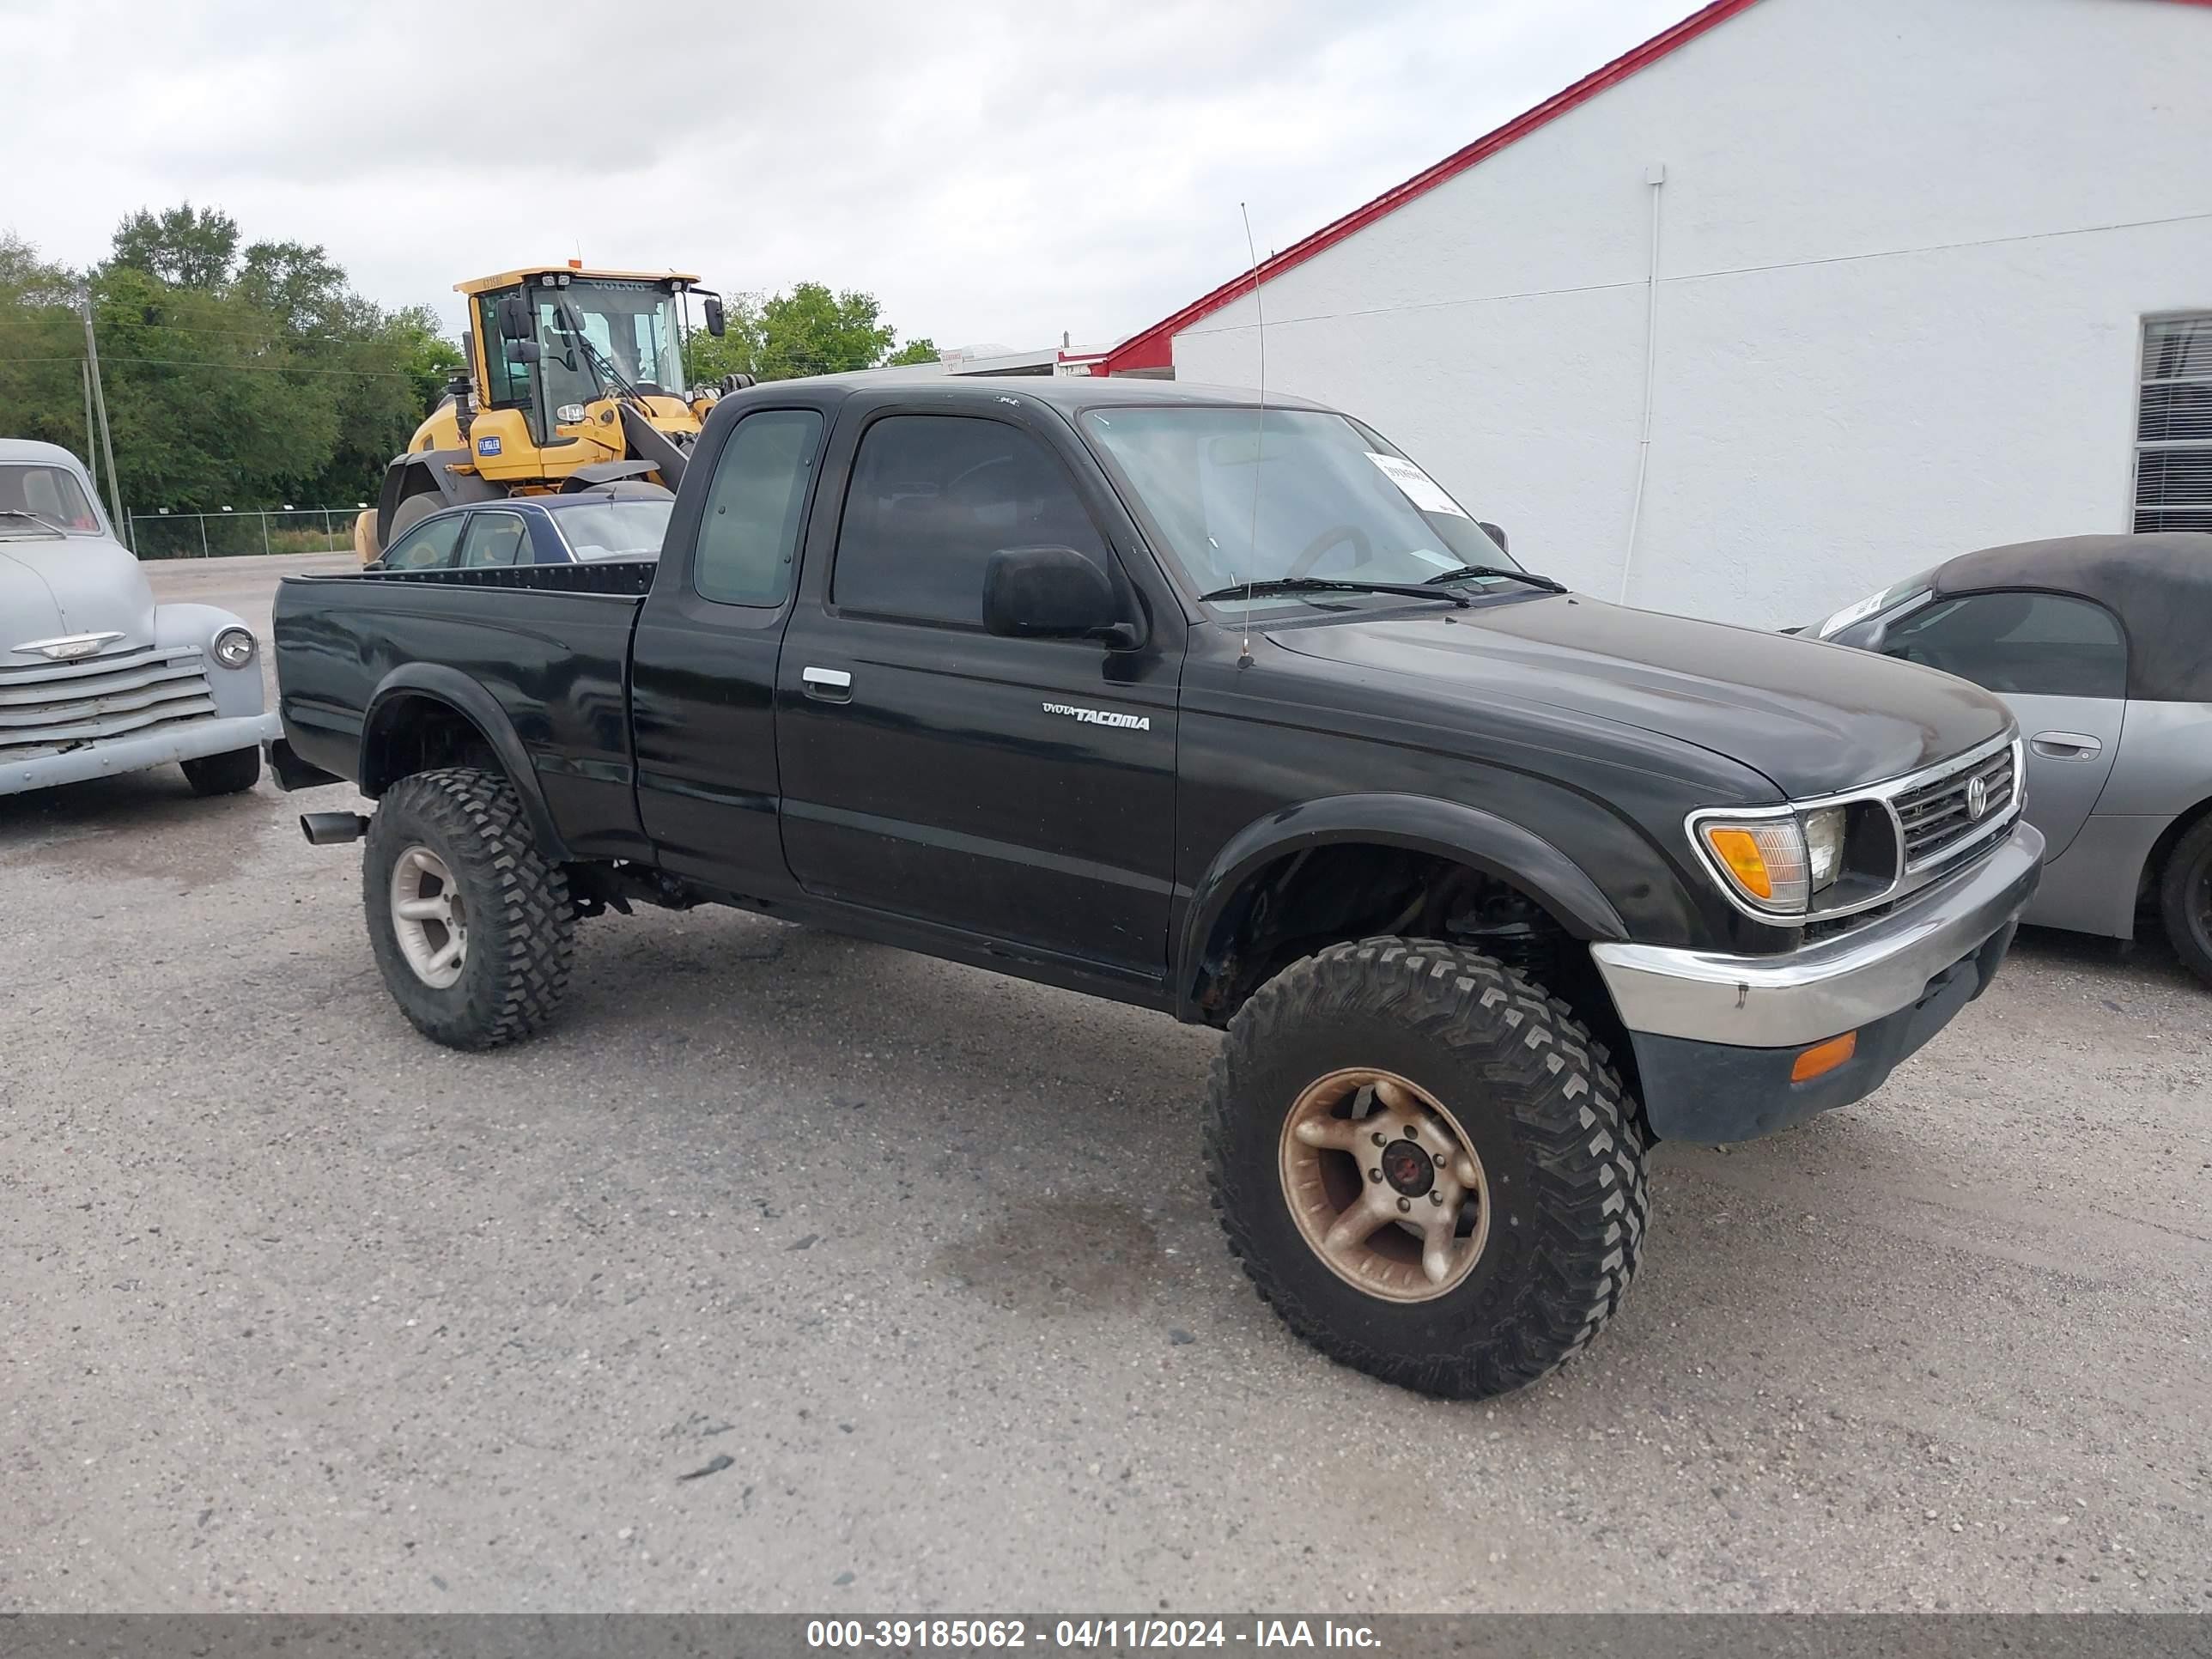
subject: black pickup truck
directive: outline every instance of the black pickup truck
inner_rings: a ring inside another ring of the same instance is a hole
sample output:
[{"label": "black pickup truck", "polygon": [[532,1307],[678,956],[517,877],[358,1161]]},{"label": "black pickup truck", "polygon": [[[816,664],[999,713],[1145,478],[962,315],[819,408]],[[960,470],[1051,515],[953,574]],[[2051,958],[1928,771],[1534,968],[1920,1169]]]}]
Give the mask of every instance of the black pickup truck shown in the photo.
[{"label": "black pickup truck", "polygon": [[1954,678],[1819,643],[1614,607],[1518,568],[1503,540],[1367,426],[1314,404],[1149,381],[1001,379],[928,385],[787,382],[724,398],[689,460],[659,563],[471,568],[465,543],[451,571],[288,579],[274,617],[284,738],[270,758],[287,787],[353,779],[377,811],[308,815],[311,841],[365,840],[366,923],[386,986],[407,1017],[436,1042],[477,1049],[521,1036],[550,1018],[568,988],[577,920],[637,905],[732,904],[1157,1009],[1226,1032],[1201,1112],[1204,1158],[1231,1246],[1289,1325],[1340,1360],[1419,1389],[1474,1397],[1527,1383],[1585,1345],[1613,1312],[1638,1262],[1650,1139],[1735,1140],[1863,1097],[1990,981],[2038,878],[2042,841],[2021,817],[2019,741],[2002,704]]}]

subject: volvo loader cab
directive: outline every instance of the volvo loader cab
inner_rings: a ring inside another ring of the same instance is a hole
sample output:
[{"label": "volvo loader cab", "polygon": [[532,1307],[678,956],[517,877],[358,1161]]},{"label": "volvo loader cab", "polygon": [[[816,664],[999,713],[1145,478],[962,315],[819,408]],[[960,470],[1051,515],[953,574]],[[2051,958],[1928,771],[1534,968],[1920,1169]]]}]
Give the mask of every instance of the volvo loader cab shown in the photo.
[{"label": "volvo loader cab", "polygon": [[367,564],[415,523],[444,507],[510,495],[556,492],[619,480],[638,480],[672,490],[714,398],[750,380],[731,375],[719,389],[690,386],[684,368],[684,349],[690,328],[686,296],[699,295],[706,331],[718,337],[726,330],[722,301],[690,274],[587,270],[572,261],[565,266],[513,270],[456,285],[467,301],[463,368],[387,471],[377,505],[356,520],[355,550]]}]

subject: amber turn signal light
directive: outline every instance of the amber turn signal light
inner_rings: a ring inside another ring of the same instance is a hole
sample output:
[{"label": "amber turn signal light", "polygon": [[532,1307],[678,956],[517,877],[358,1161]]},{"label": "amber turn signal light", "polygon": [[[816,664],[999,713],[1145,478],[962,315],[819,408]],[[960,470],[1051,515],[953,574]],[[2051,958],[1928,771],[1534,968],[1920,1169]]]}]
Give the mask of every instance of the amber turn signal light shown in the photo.
[{"label": "amber turn signal light", "polygon": [[1797,1056],[1791,1071],[1791,1082],[1797,1083],[1811,1080],[1832,1072],[1851,1059],[1856,1052],[1857,1032],[1853,1030],[1808,1048]]},{"label": "amber turn signal light", "polygon": [[1739,828],[1716,828],[1707,830],[1707,842],[1743,890],[1761,900],[1771,900],[1773,896],[1773,882],[1756,838],[1750,830]]}]

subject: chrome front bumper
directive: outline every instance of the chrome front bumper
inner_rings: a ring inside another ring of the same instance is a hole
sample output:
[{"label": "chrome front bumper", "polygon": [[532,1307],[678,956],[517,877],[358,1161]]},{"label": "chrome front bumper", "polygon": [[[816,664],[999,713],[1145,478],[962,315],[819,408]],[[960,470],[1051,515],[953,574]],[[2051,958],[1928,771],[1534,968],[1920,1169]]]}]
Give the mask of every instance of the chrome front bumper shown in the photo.
[{"label": "chrome front bumper", "polygon": [[1623,1022],[1631,1032],[1752,1048],[1785,1048],[1816,1042],[1914,1006],[1934,979],[2015,921],[2033,896],[2040,873],[2045,838],[2024,821],[2003,843],[1968,870],[1917,893],[1895,912],[1845,933],[1779,955],[1743,956],[1628,944],[1599,943],[1590,948]]}]

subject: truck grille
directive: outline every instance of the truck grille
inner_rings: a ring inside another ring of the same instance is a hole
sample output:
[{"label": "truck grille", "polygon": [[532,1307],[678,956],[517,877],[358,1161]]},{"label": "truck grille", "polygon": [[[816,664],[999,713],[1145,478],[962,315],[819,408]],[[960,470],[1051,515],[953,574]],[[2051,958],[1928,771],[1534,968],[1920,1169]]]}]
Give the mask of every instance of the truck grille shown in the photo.
[{"label": "truck grille", "polygon": [[2016,797],[2015,757],[2010,744],[1971,767],[1895,796],[1892,801],[1903,831],[1906,871],[1918,872],[1992,836],[2011,817]]},{"label": "truck grille", "polygon": [[0,668],[0,763],[60,753],[216,714],[200,652],[196,647],[141,648],[52,667]]}]

